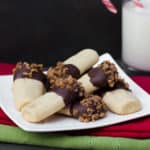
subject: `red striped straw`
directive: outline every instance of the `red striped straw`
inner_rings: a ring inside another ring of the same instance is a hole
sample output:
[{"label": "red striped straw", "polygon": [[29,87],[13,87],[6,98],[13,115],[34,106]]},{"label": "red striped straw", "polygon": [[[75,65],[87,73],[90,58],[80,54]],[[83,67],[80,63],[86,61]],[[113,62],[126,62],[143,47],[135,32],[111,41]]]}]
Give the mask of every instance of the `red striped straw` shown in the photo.
[{"label": "red striped straw", "polygon": [[101,0],[101,1],[109,11],[115,14],[117,13],[117,10],[113,3],[109,0]]},{"label": "red striped straw", "polygon": [[135,6],[140,8],[144,8],[144,5],[138,0],[133,0],[133,2]]}]

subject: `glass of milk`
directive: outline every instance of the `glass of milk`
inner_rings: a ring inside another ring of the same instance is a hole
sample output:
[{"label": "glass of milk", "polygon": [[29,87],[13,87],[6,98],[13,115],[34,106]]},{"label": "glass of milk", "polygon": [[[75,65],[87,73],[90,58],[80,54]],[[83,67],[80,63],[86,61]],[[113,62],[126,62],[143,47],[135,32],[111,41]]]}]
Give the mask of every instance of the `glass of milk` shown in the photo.
[{"label": "glass of milk", "polygon": [[124,63],[132,68],[133,68],[137,70],[147,71],[150,72],[150,0],[143,0],[139,1],[144,5],[144,8],[136,7],[132,0],[125,0],[123,4],[122,11],[122,58]]}]

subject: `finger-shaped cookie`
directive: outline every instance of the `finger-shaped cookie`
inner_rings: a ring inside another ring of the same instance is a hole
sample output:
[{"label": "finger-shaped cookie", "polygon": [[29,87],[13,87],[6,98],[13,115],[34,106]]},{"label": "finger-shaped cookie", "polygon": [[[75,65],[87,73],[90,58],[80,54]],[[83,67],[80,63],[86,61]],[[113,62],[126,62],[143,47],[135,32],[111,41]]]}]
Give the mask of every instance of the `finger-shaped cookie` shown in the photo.
[{"label": "finger-shaped cookie", "polygon": [[98,53],[95,50],[91,49],[85,49],[81,51],[71,57],[64,61],[64,64],[68,65],[70,64],[74,66],[79,69],[80,73],[80,75],[82,74],[89,69],[98,61],[99,57]]},{"label": "finger-shaped cookie", "polygon": [[16,108],[19,110],[21,110],[23,106],[24,106],[32,101],[44,93],[46,90],[45,84],[47,80],[45,75],[43,74],[42,69],[42,65],[34,64],[23,63],[19,62],[21,63],[17,63],[16,67],[13,71],[14,76],[13,80],[14,79],[12,87],[12,90],[15,102]]},{"label": "finger-shaped cookie", "polygon": [[50,116],[61,109],[65,106],[65,103],[63,97],[54,92],[49,92],[47,93],[42,96],[41,96],[38,98],[33,102],[27,105],[22,109],[22,113],[23,117],[26,121],[33,122],[39,122],[46,118]]},{"label": "finger-shaped cookie", "polygon": [[82,85],[86,93],[92,93],[98,89],[104,88],[106,86],[113,87],[118,80],[119,78],[117,70],[114,64],[109,62],[110,61],[104,61],[104,62],[97,66],[97,67],[90,69],[88,73],[84,75],[80,78],[78,80]]},{"label": "finger-shaped cookie", "polygon": [[[52,86],[57,79],[58,78],[63,78],[69,75],[73,75],[71,76],[77,79],[86,71],[94,65],[98,60],[99,56],[96,51],[95,51],[91,49],[85,49],[81,51],[69,58],[63,62],[58,62],[55,67],[49,67],[47,75],[50,83]],[[89,57],[90,55],[90,59],[86,59]]]},{"label": "finger-shaped cookie", "polygon": [[66,106],[74,102],[78,97],[83,96],[82,89],[76,80],[70,76],[64,79],[58,79],[56,85],[53,87],[52,87],[51,91],[41,96],[31,103],[25,106],[22,110],[22,114],[25,120],[29,121],[30,122],[40,122],[40,121],[45,119],[53,114],[57,112]]},{"label": "finger-shaped cookie", "polygon": [[108,92],[105,93],[102,100],[103,100],[103,101],[109,109],[111,111],[115,113],[120,115],[124,115],[136,112],[140,110],[142,106],[141,105],[140,101],[137,97],[133,95],[133,93],[124,89],[118,89]]},{"label": "finger-shaped cookie", "polygon": [[105,105],[102,101],[100,96],[95,95],[91,95],[87,97],[80,101],[78,101],[71,105],[69,105],[61,110],[60,112],[59,110],[59,113],[64,115],[72,117],[77,118],[82,122],[85,122],[94,121],[100,118],[102,118],[106,116],[106,110],[107,110]]}]

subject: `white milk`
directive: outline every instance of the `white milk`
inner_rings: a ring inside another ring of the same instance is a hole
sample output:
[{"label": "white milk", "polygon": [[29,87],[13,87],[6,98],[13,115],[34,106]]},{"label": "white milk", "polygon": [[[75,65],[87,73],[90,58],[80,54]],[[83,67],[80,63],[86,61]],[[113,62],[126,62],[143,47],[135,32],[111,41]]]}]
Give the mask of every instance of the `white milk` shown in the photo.
[{"label": "white milk", "polygon": [[122,48],[122,57],[124,62],[128,65],[132,67],[137,69],[146,71],[150,71],[150,0],[144,0],[140,1],[144,4],[144,8],[138,8],[134,6],[133,2],[129,1],[125,3],[124,3],[123,7],[122,18],[122,43],[123,47]]}]

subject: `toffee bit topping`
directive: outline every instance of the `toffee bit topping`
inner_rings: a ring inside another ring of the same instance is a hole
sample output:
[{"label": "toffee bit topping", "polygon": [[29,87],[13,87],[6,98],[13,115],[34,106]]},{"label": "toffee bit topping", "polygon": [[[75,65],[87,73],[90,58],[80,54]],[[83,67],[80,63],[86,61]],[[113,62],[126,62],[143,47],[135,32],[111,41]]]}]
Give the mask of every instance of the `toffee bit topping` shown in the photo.
[{"label": "toffee bit topping", "polygon": [[73,116],[78,117],[81,122],[83,122],[96,121],[97,119],[105,117],[107,109],[106,108],[105,104],[103,102],[101,97],[96,95],[89,95],[89,96],[85,98],[73,107]]},{"label": "toffee bit topping", "polygon": [[103,61],[105,62],[102,62],[99,66],[104,72],[107,77],[107,82],[109,87],[114,87],[115,83],[118,81],[119,77],[117,69],[115,65],[115,64],[112,63],[108,61]]},{"label": "toffee bit topping", "polygon": [[52,90],[54,88],[60,88],[64,89],[65,88],[70,91],[73,92],[78,93],[79,98],[80,97],[84,96],[84,89],[78,81],[70,75],[64,78],[57,78],[57,80],[54,80],[52,87],[51,85]]},{"label": "toffee bit topping", "polygon": [[30,64],[26,62],[19,62],[15,65],[17,66],[13,69],[13,72],[14,76],[18,74],[22,75],[23,77],[27,77],[32,78],[33,73],[35,73],[36,71],[36,73],[40,71],[41,72],[43,68],[43,65],[41,64],[36,64],[34,63]]},{"label": "toffee bit topping", "polygon": [[13,80],[15,80],[21,78],[30,78],[41,81],[45,86],[47,88],[48,88],[47,79],[46,75],[42,72],[43,68],[43,65],[41,64],[36,64],[34,63],[30,64],[26,62],[19,62],[15,65],[17,66],[13,69]]},{"label": "toffee bit topping", "polygon": [[58,62],[55,67],[51,67],[48,69],[48,73],[47,74],[50,84],[54,84],[56,82],[57,78],[63,78],[66,76],[67,68],[63,66],[65,66],[62,62]]},{"label": "toffee bit topping", "polygon": [[47,74],[50,83],[53,84],[57,78],[63,78],[70,75],[75,78],[79,78],[80,77],[80,73],[79,69],[75,66],[71,64],[65,64],[62,62],[58,62],[55,67],[50,67],[48,71],[48,76]]}]

